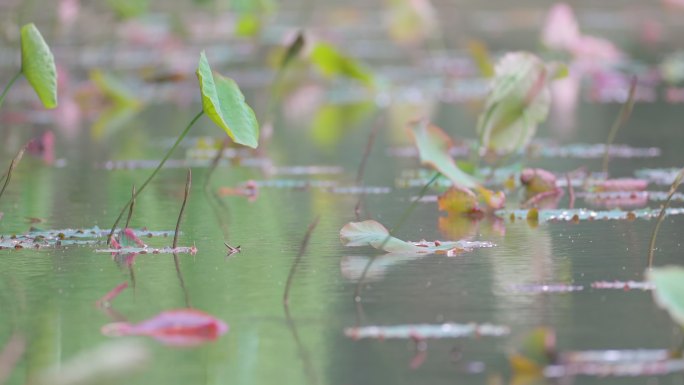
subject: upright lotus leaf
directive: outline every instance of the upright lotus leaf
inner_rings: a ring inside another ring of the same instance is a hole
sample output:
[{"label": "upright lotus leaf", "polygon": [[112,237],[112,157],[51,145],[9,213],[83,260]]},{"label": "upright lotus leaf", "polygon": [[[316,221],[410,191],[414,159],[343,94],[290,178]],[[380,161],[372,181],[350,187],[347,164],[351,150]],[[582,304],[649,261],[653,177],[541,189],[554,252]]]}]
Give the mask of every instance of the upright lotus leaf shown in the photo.
[{"label": "upright lotus leaf", "polygon": [[471,176],[460,170],[449,153],[449,151],[453,144],[449,136],[440,128],[426,121],[423,120],[412,123],[409,132],[418,149],[419,155],[422,163],[431,166],[448,178],[457,186],[470,189],[476,188],[478,185],[477,181]]},{"label": "upright lotus leaf", "polygon": [[49,109],[57,108],[57,73],[53,55],[38,29],[33,23],[24,25],[21,29],[21,46],[22,72],[37,94],[44,106]]},{"label": "upright lotus leaf", "polygon": [[374,87],[374,79],[372,73],[361,64],[352,58],[345,55],[340,52],[332,45],[327,43],[317,43],[314,47],[310,55],[310,60],[318,69],[323,75],[332,78],[342,76],[358,80],[367,87]]},{"label": "upright lotus leaf", "polygon": [[255,113],[245,101],[244,97],[237,84],[231,79],[212,72],[204,52],[202,51],[197,71],[204,111],[216,125],[224,129],[234,142],[253,148],[258,147],[259,128]]},{"label": "upright lotus leaf", "polygon": [[508,53],[497,63],[491,89],[486,99],[484,111],[479,118],[477,131],[480,138],[480,144],[481,148],[503,154],[508,154],[516,152],[527,146],[534,135],[538,124],[547,118],[550,105],[550,92],[548,87],[549,71],[545,63],[535,55],[525,52]]},{"label": "upright lotus leaf", "polygon": [[668,311],[671,317],[679,324],[684,327],[684,268],[677,266],[665,266],[667,267],[653,268],[646,271],[646,279],[655,286],[653,293],[654,299],[658,305]]}]

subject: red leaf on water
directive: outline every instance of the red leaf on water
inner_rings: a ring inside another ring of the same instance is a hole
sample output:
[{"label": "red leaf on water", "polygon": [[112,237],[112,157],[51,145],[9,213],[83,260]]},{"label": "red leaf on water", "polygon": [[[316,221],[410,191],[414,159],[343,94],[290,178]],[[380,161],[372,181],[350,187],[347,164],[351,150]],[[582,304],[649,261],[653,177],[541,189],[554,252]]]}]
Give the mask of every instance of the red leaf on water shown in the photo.
[{"label": "red leaf on water", "polygon": [[165,344],[176,346],[195,346],[215,340],[228,331],[228,325],[222,321],[202,311],[191,309],[179,309],[162,312],[154,317],[136,324],[124,322],[111,323],[102,327],[101,332],[107,336],[128,336],[135,335],[152,337]]},{"label": "red leaf on water", "polygon": [[128,282],[123,282],[111,290],[101,298],[94,304],[98,307],[108,307],[111,301],[119,295],[122,291],[128,287]]}]

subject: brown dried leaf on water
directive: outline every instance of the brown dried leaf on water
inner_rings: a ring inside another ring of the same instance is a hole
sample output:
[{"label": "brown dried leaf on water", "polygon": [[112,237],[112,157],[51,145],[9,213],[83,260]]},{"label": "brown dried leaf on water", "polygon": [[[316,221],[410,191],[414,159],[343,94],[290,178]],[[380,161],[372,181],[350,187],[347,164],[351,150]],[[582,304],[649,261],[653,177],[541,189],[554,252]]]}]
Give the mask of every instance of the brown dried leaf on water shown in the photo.
[{"label": "brown dried leaf on water", "polygon": [[221,187],[218,191],[218,195],[222,197],[227,196],[239,196],[246,197],[249,202],[255,202],[259,195],[259,186],[254,180],[250,180],[242,184],[237,187]]},{"label": "brown dried leaf on water", "polygon": [[451,256],[477,248],[490,247],[495,246],[491,242],[475,241],[450,241],[444,242],[438,241],[430,242],[426,241],[414,242],[407,242],[391,236],[389,232],[383,225],[376,221],[371,220],[360,222],[351,222],[345,225],[340,231],[340,239],[343,245],[352,247],[367,246],[390,253],[403,254],[409,254],[413,253],[422,254],[442,254]]}]

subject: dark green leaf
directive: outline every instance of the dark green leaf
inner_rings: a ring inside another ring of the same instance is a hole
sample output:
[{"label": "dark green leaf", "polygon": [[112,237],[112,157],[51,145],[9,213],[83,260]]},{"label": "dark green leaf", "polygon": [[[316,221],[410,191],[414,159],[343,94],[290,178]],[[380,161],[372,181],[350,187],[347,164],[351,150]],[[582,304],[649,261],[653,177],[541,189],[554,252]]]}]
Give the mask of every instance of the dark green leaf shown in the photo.
[{"label": "dark green leaf", "polygon": [[288,46],[286,51],[282,59],[279,70],[281,70],[287,66],[292,60],[298,56],[305,44],[305,38],[303,32],[299,31],[295,40]]}]

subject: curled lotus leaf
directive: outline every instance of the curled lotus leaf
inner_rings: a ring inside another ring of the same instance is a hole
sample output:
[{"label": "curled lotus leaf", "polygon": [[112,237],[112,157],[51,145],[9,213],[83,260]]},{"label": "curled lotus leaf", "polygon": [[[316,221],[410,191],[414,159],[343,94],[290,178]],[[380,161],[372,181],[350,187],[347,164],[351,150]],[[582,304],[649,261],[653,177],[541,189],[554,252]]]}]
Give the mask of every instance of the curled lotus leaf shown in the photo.
[{"label": "curled lotus leaf", "polygon": [[480,138],[480,147],[499,154],[508,154],[516,152],[526,147],[534,136],[538,124],[546,119],[550,106],[550,92],[548,86],[550,75],[545,63],[535,55],[527,52],[514,52],[507,54],[497,63],[491,89],[486,99],[484,111],[479,118],[477,131]]}]

